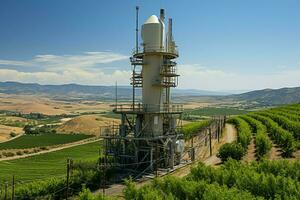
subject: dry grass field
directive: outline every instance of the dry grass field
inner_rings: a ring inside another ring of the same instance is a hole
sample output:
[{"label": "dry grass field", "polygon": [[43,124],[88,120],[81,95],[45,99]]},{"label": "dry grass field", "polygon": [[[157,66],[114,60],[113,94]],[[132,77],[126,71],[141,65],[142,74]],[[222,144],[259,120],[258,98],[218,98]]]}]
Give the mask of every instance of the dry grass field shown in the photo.
[{"label": "dry grass field", "polygon": [[19,127],[14,127],[2,125],[0,123],[0,142],[6,141],[7,140],[11,138],[10,133],[13,132],[17,134],[19,134],[23,132],[23,129]]},{"label": "dry grass field", "polygon": [[68,121],[67,121],[56,129],[58,133],[80,133],[92,135],[99,135],[100,133],[100,127],[102,127],[110,125],[119,123],[119,120],[110,118],[103,117],[98,115],[83,115],[74,118]]},{"label": "dry grass field", "polygon": [[88,112],[99,112],[111,110],[110,104],[106,102],[92,101],[73,101],[75,102],[61,101],[53,100],[49,98],[41,96],[27,95],[13,95],[1,94],[0,101],[0,110],[4,110],[20,112],[25,114],[32,113],[41,113],[47,115],[52,115],[69,114],[76,113],[78,114]]}]

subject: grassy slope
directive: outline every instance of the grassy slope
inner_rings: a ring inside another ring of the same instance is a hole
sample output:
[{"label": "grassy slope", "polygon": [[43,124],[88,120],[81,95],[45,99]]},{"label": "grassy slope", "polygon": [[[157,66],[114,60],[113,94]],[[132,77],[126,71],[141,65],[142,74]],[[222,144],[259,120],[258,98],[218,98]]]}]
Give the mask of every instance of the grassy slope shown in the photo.
[{"label": "grassy slope", "polygon": [[38,147],[55,145],[68,143],[77,141],[91,137],[91,136],[80,134],[73,135],[67,134],[42,134],[37,136],[33,135],[24,135],[20,137],[10,141],[3,143],[0,144],[0,150],[3,149],[18,149],[31,148]]},{"label": "grassy slope", "polygon": [[55,176],[63,176],[66,172],[66,159],[69,158],[73,159],[75,161],[81,161],[95,160],[98,158],[99,152],[100,142],[96,142],[92,143],[69,148],[54,152],[47,153],[35,156],[9,161],[4,161],[0,162],[0,181],[9,180],[14,173],[17,181],[24,180],[31,180],[47,178]]}]

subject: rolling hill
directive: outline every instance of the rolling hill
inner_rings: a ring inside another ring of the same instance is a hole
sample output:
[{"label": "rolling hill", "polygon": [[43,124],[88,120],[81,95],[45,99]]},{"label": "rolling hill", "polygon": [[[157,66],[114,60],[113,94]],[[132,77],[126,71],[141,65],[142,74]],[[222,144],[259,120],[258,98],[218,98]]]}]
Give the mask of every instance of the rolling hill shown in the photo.
[{"label": "rolling hill", "polygon": [[[115,86],[94,86],[74,84],[56,85],[42,85],[35,83],[4,82],[0,82],[0,93],[19,95],[38,95],[47,96],[52,99],[69,101],[84,100],[106,100],[110,101],[115,99]],[[198,100],[200,101],[209,97],[210,100],[242,102],[249,104],[261,106],[273,106],[300,102],[300,87],[295,87],[291,88],[269,89],[257,90],[239,94],[232,94],[220,91],[218,92],[204,90],[186,89],[174,89],[172,92],[175,101],[184,101],[190,98]],[[131,100],[132,89],[130,86],[118,86],[118,100]],[[141,93],[138,89],[136,94],[139,99]]]},{"label": "rolling hill", "polygon": [[261,105],[266,106],[270,106],[288,104],[300,102],[300,87],[295,87],[293,88],[270,89],[266,89],[253,91],[235,95],[230,95],[229,97],[233,98],[234,100],[241,101],[256,102]]}]

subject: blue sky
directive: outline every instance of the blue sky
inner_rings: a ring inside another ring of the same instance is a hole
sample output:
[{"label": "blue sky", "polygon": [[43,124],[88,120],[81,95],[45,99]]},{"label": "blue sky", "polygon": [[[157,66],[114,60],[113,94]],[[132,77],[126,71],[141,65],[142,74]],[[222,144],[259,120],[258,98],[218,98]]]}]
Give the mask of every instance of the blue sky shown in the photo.
[{"label": "blue sky", "polygon": [[120,84],[128,85],[131,69],[128,58],[134,46],[135,14],[135,5],[140,5],[140,25],[152,14],[158,14],[161,7],[165,8],[167,16],[173,18],[173,31],[180,53],[178,61],[178,69],[181,74],[179,87],[209,90],[246,90],[300,86],[300,0],[254,0],[250,1],[234,0],[163,1],[139,1],[113,0],[109,1],[91,0],[0,0],[0,81],[36,82],[43,84],[53,84],[74,83],[96,85],[112,85],[117,79]]}]

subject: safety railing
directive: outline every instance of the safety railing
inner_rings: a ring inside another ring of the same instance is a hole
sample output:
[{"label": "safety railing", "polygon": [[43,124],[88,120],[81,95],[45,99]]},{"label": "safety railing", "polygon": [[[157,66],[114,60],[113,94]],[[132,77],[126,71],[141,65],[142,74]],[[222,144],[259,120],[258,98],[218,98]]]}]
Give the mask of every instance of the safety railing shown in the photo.
[{"label": "safety railing", "polygon": [[183,112],[183,105],[181,104],[164,104],[160,105],[148,104],[143,104],[140,103],[136,104],[120,104],[114,105],[114,112],[148,112],[167,113],[178,113]]}]

